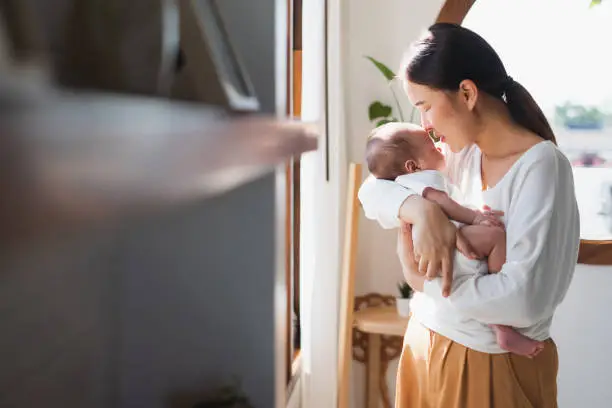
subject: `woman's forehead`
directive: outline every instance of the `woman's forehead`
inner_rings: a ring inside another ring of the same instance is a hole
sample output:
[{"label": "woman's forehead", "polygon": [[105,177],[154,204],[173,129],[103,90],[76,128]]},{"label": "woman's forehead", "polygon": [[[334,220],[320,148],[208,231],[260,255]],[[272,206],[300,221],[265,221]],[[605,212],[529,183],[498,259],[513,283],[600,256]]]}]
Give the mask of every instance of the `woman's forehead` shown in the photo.
[{"label": "woman's forehead", "polygon": [[409,81],[405,81],[405,90],[408,97],[410,101],[413,105],[418,107],[424,103],[428,102],[434,94],[434,90],[428,86],[414,83]]}]

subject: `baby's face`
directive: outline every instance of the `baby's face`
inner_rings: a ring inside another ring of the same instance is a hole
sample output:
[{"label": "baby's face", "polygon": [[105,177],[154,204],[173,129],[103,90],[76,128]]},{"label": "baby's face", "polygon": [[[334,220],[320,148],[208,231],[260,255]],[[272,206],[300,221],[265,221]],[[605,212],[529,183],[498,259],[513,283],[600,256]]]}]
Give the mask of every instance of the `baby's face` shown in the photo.
[{"label": "baby's face", "polygon": [[414,131],[416,132],[411,132],[405,137],[410,137],[414,146],[419,148],[417,164],[423,170],[443,170],[445,166],[445,160],[443,154],[436,147],[434,143],[425,131]]}]

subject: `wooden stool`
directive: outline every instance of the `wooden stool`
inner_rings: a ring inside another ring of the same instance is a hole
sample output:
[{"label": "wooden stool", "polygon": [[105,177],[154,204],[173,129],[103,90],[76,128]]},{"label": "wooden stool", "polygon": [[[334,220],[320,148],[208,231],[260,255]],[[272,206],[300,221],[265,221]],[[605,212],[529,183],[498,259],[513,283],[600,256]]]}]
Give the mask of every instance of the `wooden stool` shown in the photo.
[{"label": "wooden stool", "polygon": [[392,408],[386,380],[386,372],[390,361],[399,357],[402,351],[403,337],[407,327],[408,319],[398,315],[395,305],[395,297],[373,293],[355,298],[355,305],[353,339],[353,358],[366,365],[366,376],[365,399],[367,408],[379,408],[381,399],[385,408]]}]

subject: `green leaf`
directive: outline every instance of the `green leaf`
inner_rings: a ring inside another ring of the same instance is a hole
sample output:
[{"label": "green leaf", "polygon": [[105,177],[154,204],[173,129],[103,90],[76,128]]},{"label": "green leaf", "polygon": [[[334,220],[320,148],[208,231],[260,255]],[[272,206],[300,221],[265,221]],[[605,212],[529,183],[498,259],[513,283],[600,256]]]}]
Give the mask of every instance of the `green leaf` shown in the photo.
[{"label": "green leaf", "polygon": [[372,121],[376,119],[382,118],[386,118],[391,115],[392,109],[390,106],[384,104],[379,101],[374,101],[376,102],[371,103],[369,107],[369,120]]},{"label": "green leaf", "polygon": [[403,298],[410,298],[413,292],[412,288],[404,281],[405,282],[399,282],[397,286],[400,293],[400,297]]},{"label": "green leaf", "polygon": [[385,77],[388,81],[393,81],[396,77],[395,73],[389,68],[386,65],[370,56],[366,56],[366,58],[370,60],[379,70]]},{"label": "green leaf", "polygon": [[394,120],[394,118],[389,119],[387,118],[380,120],[376,122],[376,127],[379,127],[388,123],[397,122],[397,120]]},{"label": "green leaf", "polygon": [[593,7],[601,4],[602,0],[592,0],[590,4],[590,7]]}]

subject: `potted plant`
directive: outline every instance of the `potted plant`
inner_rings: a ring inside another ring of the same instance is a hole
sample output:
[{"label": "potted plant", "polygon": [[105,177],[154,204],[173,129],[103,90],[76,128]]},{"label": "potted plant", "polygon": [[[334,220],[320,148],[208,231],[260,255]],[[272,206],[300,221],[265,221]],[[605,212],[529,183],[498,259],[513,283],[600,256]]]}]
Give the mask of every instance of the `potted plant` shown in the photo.
[{"label": "potted plant", "polygon": [[404,281],[398,283],[399,296],[396,299],[396,305],[398,314],[403,317],[408,317],[410,314],[410,303],[413,292],[413,289]]},{"label": "potted plant", "polygon": [[[388,85],[395,104],[397,117],[393,111],[393,107],[379,100],[373,101],[368,108],[368,116],[370,121],[374,123],[375,127],[391,122],[405,121],[398,97],[394,89],[394,83],[397,79],[396,75],[388,66],[376,59],[370,56],[365,56],[378,70],[383,75]],[[416,110],[413,108],[410,115],[409,121],[413,123]]]}]

